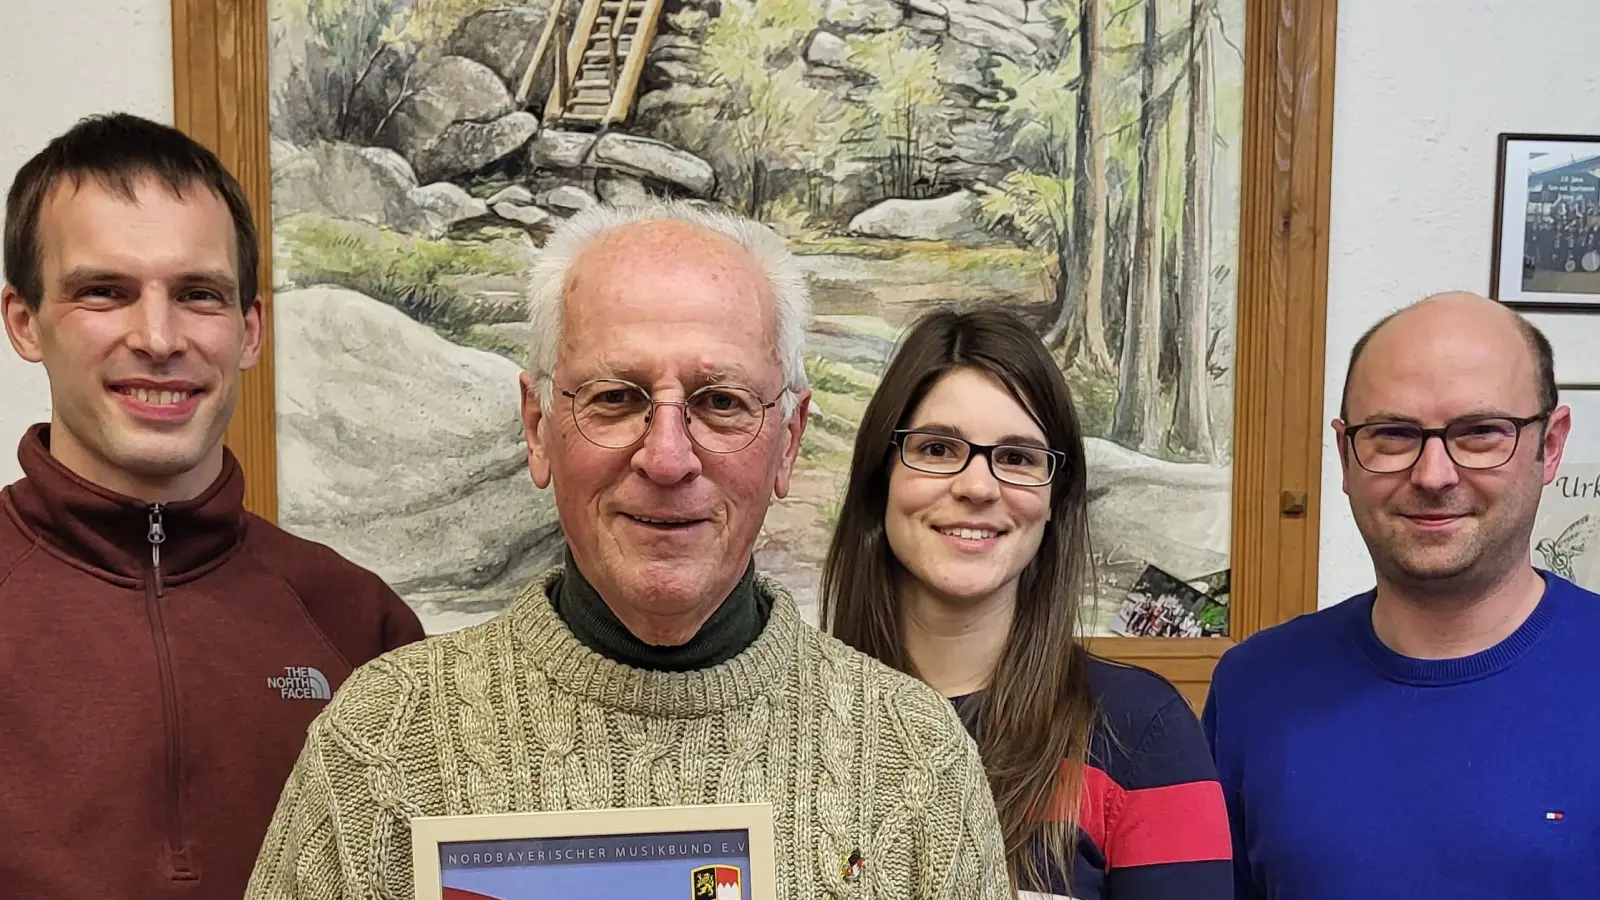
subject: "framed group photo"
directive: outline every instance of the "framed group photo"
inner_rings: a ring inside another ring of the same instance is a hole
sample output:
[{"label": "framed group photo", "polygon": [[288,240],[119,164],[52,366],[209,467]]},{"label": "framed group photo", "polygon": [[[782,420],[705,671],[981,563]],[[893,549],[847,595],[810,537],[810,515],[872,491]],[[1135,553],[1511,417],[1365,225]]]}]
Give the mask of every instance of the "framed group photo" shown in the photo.
[{"label": "framed group photo", "polygon": [[575,897],[620,900],[777,900],[772,810],[768,804],[731,804],[727,805],[424,817],[411,821],[415,896],[420,900],[515,900],[532,897]]},{"label": "framed group photo", "polygon": [[1518,308],[1548,312],[1600,310],[1600,136],[1509,134],[1500,135],[1497,168],[1495,231],[1490,297]]}]

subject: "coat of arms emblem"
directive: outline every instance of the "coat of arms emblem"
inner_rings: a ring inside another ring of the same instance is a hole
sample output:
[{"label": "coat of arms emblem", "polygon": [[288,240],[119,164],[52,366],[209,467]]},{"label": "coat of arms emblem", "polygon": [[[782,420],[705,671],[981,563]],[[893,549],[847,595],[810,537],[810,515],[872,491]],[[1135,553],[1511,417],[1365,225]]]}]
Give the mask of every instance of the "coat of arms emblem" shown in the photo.
[{"label": "coat of arms emblem", "polygon": [[692,900],[742,900],[742,875],[739,868],[731,865],[710,865],[694,869],[691,874],[693,889]]}]

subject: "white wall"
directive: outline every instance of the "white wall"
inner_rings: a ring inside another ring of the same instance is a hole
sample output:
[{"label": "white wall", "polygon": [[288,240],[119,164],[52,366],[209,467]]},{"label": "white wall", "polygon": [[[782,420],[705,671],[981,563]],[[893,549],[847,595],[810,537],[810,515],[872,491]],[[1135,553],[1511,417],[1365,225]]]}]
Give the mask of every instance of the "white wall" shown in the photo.
[{"label": "white wall", "polygon": [[[1324,421],[1335,418],[1350,348],[1363,330],[1388,311],[1445,288],[1488,292],[1498,132],[1600,133],[1600,66],[1596,62],[1593,26],[1596,0],[1542,0],[1538,3],[1463,3],[1459,0],[1349,0],[1339,3]],[[1338,456],[1325,427],[1319,601],[1325,606],[1372,586],[1372,568],[1340,487]],[[1566,380],[1600,380],[1600,320],[1533,316],[1555,345],[1557,377]]]},{"label": "white wall", "polygon": [[[15,171],[54,137],[83,116],[98,112],[127,111],[170,123],[173,115],[171,68],[170,0],[0,0],[0,33],[5,39],[5,62],[0,67],[0,195],[9,190]],[[13,448],[26,426],[49,417],[48,391],[42,368],[23,362],[4,340],[0,345],[0,485],[20,477]]]}]

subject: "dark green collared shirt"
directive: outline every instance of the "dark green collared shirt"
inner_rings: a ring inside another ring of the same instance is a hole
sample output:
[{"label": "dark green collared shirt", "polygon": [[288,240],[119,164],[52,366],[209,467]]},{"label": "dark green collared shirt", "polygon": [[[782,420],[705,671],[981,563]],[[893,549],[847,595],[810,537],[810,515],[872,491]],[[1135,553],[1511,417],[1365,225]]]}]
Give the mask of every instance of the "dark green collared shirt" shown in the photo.
[{"label": "dark green collared shirt", "polygon": [[585,646],[618,663],[646,670],[680,672],[708,669],[732,659],[756,641],[766,625],[772,607],[755,587],[753,559],[732,591],[688,642],[673,647],[648,644],[632,634],[578,569],[569,549],[565,554],[565,572],[550,591],[556,613]]}]

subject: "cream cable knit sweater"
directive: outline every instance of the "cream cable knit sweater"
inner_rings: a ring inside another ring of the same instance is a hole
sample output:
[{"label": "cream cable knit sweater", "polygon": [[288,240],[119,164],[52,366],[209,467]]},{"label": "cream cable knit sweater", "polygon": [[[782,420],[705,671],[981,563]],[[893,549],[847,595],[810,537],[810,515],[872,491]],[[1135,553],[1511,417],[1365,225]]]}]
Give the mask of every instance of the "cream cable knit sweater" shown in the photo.
[{"label": "cream cable knit sweater", "polygon": [[[730,662],[704,672],[664,673],[635,669],[605,659],[581,644],[553,610],[546,592],[560,569],[539,578],[506,614],[489,622],[394,651],[359,669],[314,723],[276,812],[246,895],[248,900],[345,900],[413,897],[408,821],[415,816],[767,801],[774,805],[780,899],[993,900],[1011,896],[994,806],[977,751],[948,703],[924,685],[853,651],[805,623],[785,589],[762,576],[756,586],[773,601],[770,620],[758,640]],[[846,882],[843,862],[858,849],[866,860],[862,877]]]}]

